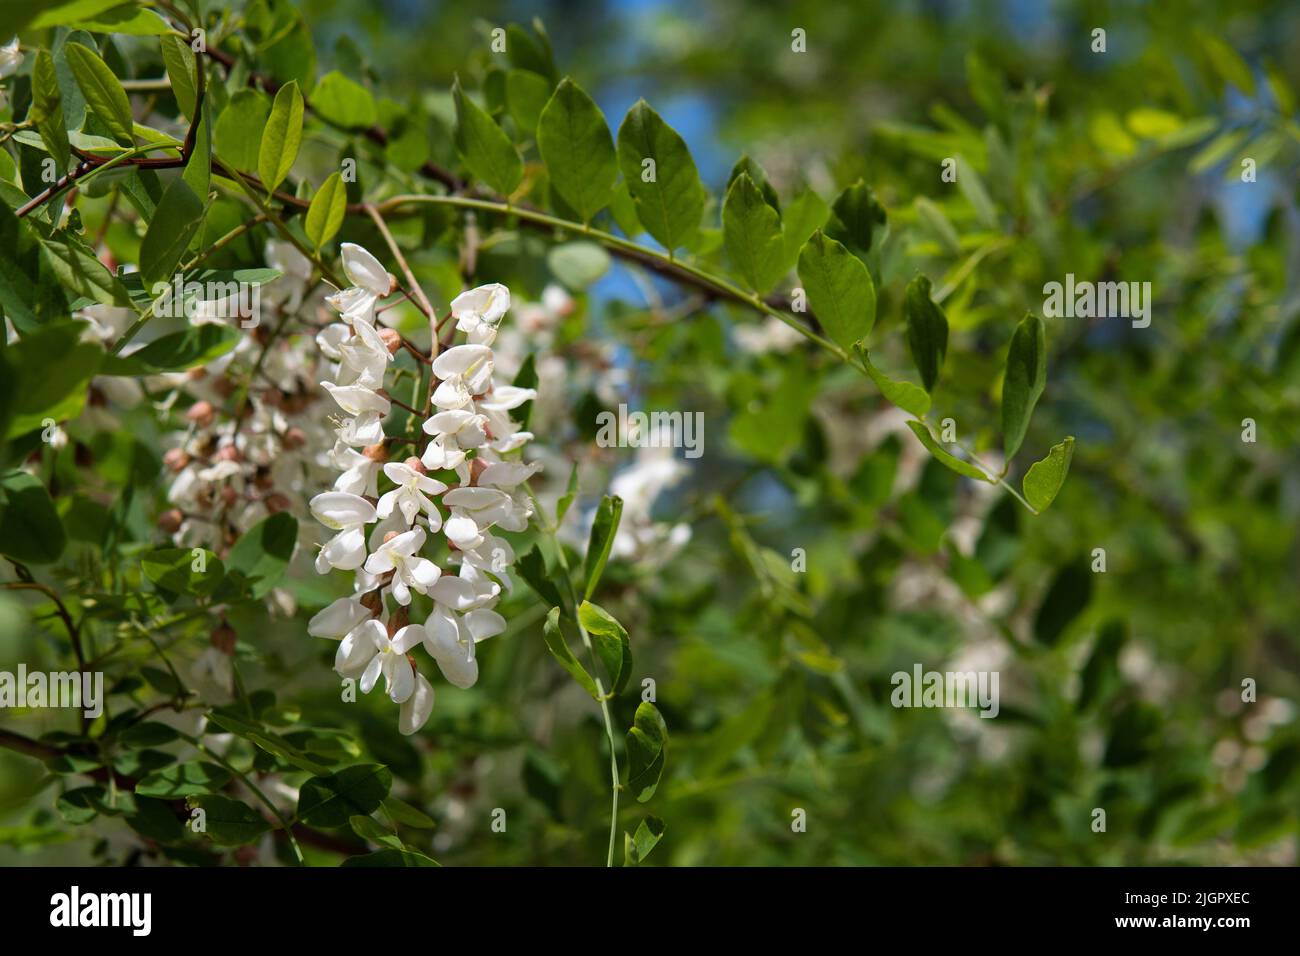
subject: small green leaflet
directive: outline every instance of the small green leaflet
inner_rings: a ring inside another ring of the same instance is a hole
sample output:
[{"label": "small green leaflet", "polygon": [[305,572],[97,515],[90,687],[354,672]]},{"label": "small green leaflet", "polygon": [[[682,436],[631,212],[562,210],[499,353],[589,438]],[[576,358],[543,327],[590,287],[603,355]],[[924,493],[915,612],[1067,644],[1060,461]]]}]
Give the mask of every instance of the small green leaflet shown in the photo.
[{"label": "small green leaflet", "polygon": [[1044,327],[1041,318],[1029,313],[1018,325],[1013,334],[1009,349],[1002,393],[1002,425],[1005,457],[1009,462],[1018,451],[1024,439],[1034,407],[1044,389],[1046,381],[1046,351]]},{"label": "small green leaflet", "polygon": [[600,606],[584,601],[578,609],[579,620],[592,640],[597,655],[605,666],[612,683],[608,696],[615,696],[624,689],[631,675],[632,657],[627,633],[620,623]]},{"label": "small green leaflet", "polygon": [[957,458],[942,448],[925,423],[918,420],[911,420],[906,423],[916,436],[932,455],[941,463],[952,470],[965,477],[984,481],[995,484],[997,480],[984,474],[980,469],[965,461]]},{"label": "small green leaflet", "polygon": [[646,802],[652,797],[657,787],[665,763],[665,750],[668,734],[666,724],[656,707],[651,703],[644,701],[638,705],[633,726],[626,735],[626,742],[628,758],[628,789],[639,802]]},{"label": "small green leaflet", "polygon": [[552,186],[586,223],[609,203],[618,171],[613,140],[603,115],[591,97],[569,78],[564,78],[541,113],[537,128],[538,147],[550,175]]},{"label": "small green leaflet", "polygon": [[56,161],[58,170],[65,171],[69,168],[70,146],[62,108],[62,100],[53,59],[47,51],[39,50],[36,56],[32,73],[32,103],[28,119],[35,124],[43,142]]},{"label": "small green leaflet", "polygon": [[1069,469],[1072,458],[1075,439],[1071,436],[1060,443],[1052,447],[1047,457],[1033,464],[1023,478],[1022,487],[1027,501],[1036,511],[1041,512],[1051,505],[1063,484]]},{"label": "small green leaflet", "polygon": [[733,180],[727,193],[722,212],[723,236],[728,256],[751,289],[760,294],[767,292],[785,273],[784,239],[779,214],[766,200],[762,192],[747,172],[743,172]]},{"label": "small green leaflet", "polygon": [[847,350],[870,333],[876,319],[876,296],[871,276],[863,262],[851,253],[840,243],[817,230],[804,245],[799,255],[798,273],[812,310],[833,341]]},{"label": "small green leaflet", "polygon": [[605,496],[597,510],[590,535],[585,562],[585,573],[586,583],[584,596],[587,600],[594,594],[608,559],[618,529],[623,507],[623,500],[616,496]]},{"label": "small green leaflet", "polygon": [[854,346],[868,375],[880,390],[885,398],[900,408],[921,419],[929,412],[931,400],[927,391],[907,381],[890,379],[878,370],[870,360],[869,353],[860,341]]},{"label": "small green leaflet", "polygon": [[204,213],[204,204],[183,179],[178,177],[165,190],[140,246],[140,271],[147,288],[159,282],[169,281],[194,235],[201,226]]},{"label": "small green leaflet", "polygon": [[257,163],[258,173],[264,189],[269,193],[275,190],[285,179],[292,167],[301,146],[304,105],[302,96],[295,79],[279,89],[262,133]]},{"label": "small green leaflet", "polygon": [[516,148],[507,135],[487,113],[465,94],[457,77],[454,81],[452,90],[457,118],[455,138],[457,148],[473,174],[496,192],[509,197],[523,178],[523,163]]},{"label": "small green leaflet", "polygon": [[945,358],[948,338],[948,322],[943,312],[931,299],[931,283],[927,276],[918,275],[908,284],[905,295],[905,308],[907,319],[907,339],[913,359],[920,373],[925,390],[932,393]]},{"label": "small green leaflet", "polygon": [[305,220],[304,227],[307,237],[318,250],[336,234],[341,226],[346,212],[346,188],[343,183],[340,173],[336,171],[327,178],[311,201]]},{"label": "small green leaflet", "polygon": [[617,148],[619,167],[635,205],[637,216],[647,232],[671,252],[687,244],[698,230],[705,203],[705,192],[694,161],[684,140],[643,100],[639,100],[627,113],[618,131]]},{"label": "small green leaflet", "polygon": [[64,54],[88,105],[114,138],[123,145],[132,145],[134,125],[128,97],[120,82],[112,71],[96,53],[80,43],[68,43],[64,48]]},{"label": "small green leaflet", "polygon": [[548,649],[552,655],[594,699],[599,700],[600,696],[594,680],[574,655],[564,634],[563,628],[573,629],[573,623],[567,618],[562,618],[560,608],[554,606],[548,614],[544,627],[544,639]]},{"label": "small green leaflet", "polygon": [[634,834],[625,833],[624,849],[625,853],[624,866],[634,866],[644,861],[663,837],[665,830],[664,822],[655,816],[647,816],[638,826]]}]

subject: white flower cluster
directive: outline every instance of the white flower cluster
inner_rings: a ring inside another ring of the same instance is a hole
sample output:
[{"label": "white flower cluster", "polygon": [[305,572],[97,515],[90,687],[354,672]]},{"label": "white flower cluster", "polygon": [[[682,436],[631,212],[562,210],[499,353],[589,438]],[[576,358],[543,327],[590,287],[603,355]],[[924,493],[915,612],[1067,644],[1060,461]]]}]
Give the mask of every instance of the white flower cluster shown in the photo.
[{"label": "white flower cluster", "polygon": [[[343,269],[354,286],[329,297],[342,320],[325,328],[316,338],[323,353],[335,363],[331,381],[321,382],[342,411],[331,459],[340,472],[332,490],[317,495],[309,502],[313,515],[336,534],[322,546],[315,563],[318,573],[342,570],[356,573],[354,595],[333,602],[309,621],[309,634],[339,640],[335,670],[368,693],[383,675],[388,696],[400,705],[399,728],[404,735],[416,732],[430,717],[434,690],[408,653],[421,643],[449,682],[463,689],[477,682],[476,643],[504,631],[507,622],[493,608],[512,583],[507,572],[515,557],[512,547],[492,530],[524,531],[534,510],[522,484],[541,467],[519,462],[520,450],[532,436],[511,419],[509,412],[535,397],[535,390],[494,383],[493,341],[511,300],[504,285],[488,285],[463,293],[452,302],[452,314],[468,342],[445,349],[430,362],[431,415],[423,424],[424,454],[390,462],[383,423],[392,405],[383,381],[399,339],[393,330],[376,327],[375,305],[395,289],[395,282],[375,257],[358,245],[342,245]],[[408,622],[414,592],[428,597],[433,609],[423,624]],[[445,538],[448,566],[458,566],[454,575],[423,554],[438,545]],[[379,494],[381,473],[390,488]]]}]

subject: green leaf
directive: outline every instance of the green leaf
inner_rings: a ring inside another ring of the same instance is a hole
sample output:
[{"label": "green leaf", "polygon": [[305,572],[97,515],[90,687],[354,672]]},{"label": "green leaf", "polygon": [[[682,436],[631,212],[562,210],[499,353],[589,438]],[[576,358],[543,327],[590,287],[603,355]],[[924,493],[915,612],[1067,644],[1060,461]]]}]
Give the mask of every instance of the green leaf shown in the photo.
[{"label": "green leaf", "polygon": [[1046,381],[1046,348],[1044,327],[1041,318],[1029,313],[1018,325],[1014,332],[1009,349],[1002,391],[1002,424],[1005,458],[1010,461],[1021,446],[1035,406],[1044,389]]},{"label": "green leaf", "polygon": [[328,768],[310,759],[286,740],[259,725],[241,720],[223,712],[214,711],[209,714],[209,721],[225,730],[249,741],[268,753],[280,758],[292,766],[318,776],[330,774]]},{"label": "green leaf", "polygon": [[620,170],[635,205],[638,219],[648,232],[670,252],[687,244],[698,230],[706,196],[696,166],[684,141],[644,100],[640,100],[629,110],[618,131],[617,152]]},{"label": "green leaf", "polygon": [[[225,574],[223,563],[216,554],[205,549],[165,548],[149,552],[141,557],[141,568],[146,577],[159,587],[172,592],[196,597],[211,594],[219,585]],[[202,551],[201,562],[199,555],[192,554],[194,550]]]},{"label": "green leaf", "polygon": [[[21,333],[30,333],[48,323],[56,322],[66,325],[69,311],[66,295],[43,250],[36,232],[29,223],[19,220],[6,202],[0,201],[0,309]],[[23,202],[27,197],[18,190]]]},{"label": "green leaf", "polygon": [[472,173],[498,194],[510,196],[523,178],[523,163],[516,148],[507,135],[487,113],[465,94],[457,77],[454,81],[452,90],[457,118],[455,137],[457,149]]},{"label": "green leaf", "polygon": [[171,279],[191,240],[203,223],[204,205],[185,181],[179,177],[172,180],[164,192],[140,246],[140,272],[147,287]]},{"label": "green leaf", "polygon": [[236,92],[221,112],[215,125],[214,136],[217,153],[228,165],[243,171],[257,169],[262,130],[266,127],[271,107],[268,98],[258,90],[244,89]]},{"label": "green leaf", "polygon": [[566,606],[560,592],[550,578],[543,555],[539,549],[534,547],[521,556],[516,566],[520,574],[533,590],[550,605],[562,607]]},{"label": "green leaf", "polygon": [[611,262],[609,253],[600,245],[594,242],[579,240],[554,246],[547,252],[547,264],[556,277],[571,291],[582,292],[602,277],[609,269]]},{"label": "green leaf", "polygon": [[1051,505],[1063,484],[1069,469],[1073,453],[1074,439],[1071,435],[1061,443],[1052,447],[1047,457],[1033,464],[1022,479],[1022,486],[1026,499],[1035,510],[1041,512]]},{"label": "green leaf", "polygon": [[562,618],[560,607],[552,607],[545,622],[543,632],[546,645],[552,655],[594,699],[599,700],[600,696],[594,680],[574,655],[564,635],[562,627],[574,627],[567,617]]},{"label": "green leaf", "polygon": [[252,596],[259,599],[266,596],[282,577],[293,555],[298,535],[298,520],[287,512],[279,512],[264,519],[244,533],[229,552],[226,559],[229,569],[238,571],[252,582]]},{"label": "green leaf", "polygon": [[551,97],[552,85],[545,77],[529,70],[513,68],[506,72],[506,99],[510,114],[519,128],[529,134],[536,134],[541,114]]},{"label": "green leaf", "polygon": [[42,29],[49,26],[66,26],[70,29],[138,36],[160,35],[172,29],[158,14],[150,10],[141,9],[127,0],[75,0],[71,2],[60,3],[53,9],[40,14],[33,22],[32,29]]},{"label": "green leaf", "polygon": [[381,802],[381,806],[396,822],[420,829],[435,829],[437,825],[435,821],[421,810],[401,799],[390,795]]},{"label": "green leaf", "polygon": [[272,828],[272,824],[249,806],[241,801],[216,794],[209,793],[192,797],[188,802],[193,806],[201,808],[204,812],[204,834],[217,846],[237,846],[252,843]]},{"label": "green leaf", "polygon": [[311,95],[312,111],[329,123],[347,129],[364,129],[375,125],[378,120],[377,110],[371,91],[338,71],[332,71],[321,77]]},{"label": "green leaf", "polygon": [[161,53],[173,94],[183,115],[190,120],[194,119],[197,102],[197,92],[195,68],[195,56],[189,44],[179,36],[168,34],[160,38]]},{"label": "green leaf", "polygon": [[831,210],[831,219],[826,228],[827,235],[864,254],[870,250],[875,229],[885,224],[887,217],[883,206],[879,203],[870,187],[860,180],[843,190],[833,203]]},{"label": "green leaf", "polygon": [[579,489],[578,472],[578,466],[575,461],[571,468],[571,472],[568,481],[565,494],[558,499],[556,507],[556,526],[560,525],[577,495]]},{"label": "green leaf", "polygon": [[625,834],[624,848],[625,852],[624,866],[634,866],[644,861],[662,838],[665,831],[664,822],[655,816],[647,816],[637,827],[635,834]]},{"label": "green leaf", "polygon": [[354,833],[363,839],[387,847],[400,850],[404,847],[401,840],[396,834],[382,826],[370,816],[357,814],[349,817],[349,824]]},{"label": "green leaf", "polygon": [[1034,636],[1039,643],[1050,645],[1056,644],[1066,629],[1090,603],[1092,588],[1092,573],[1085,561],[1073,561],[1060,568],[1055,576],[1037,613],[1034,624]]},{"label": "green leaf", "polygon": [[923,418],[929,411],[931,401],[929,393],[924,389],[906,381],[890,379],[878,370],[870,361],[869,352],[858,342],[856,349],[868,375],[887,400],[918,418]]},{"label": "green leaf", "polygon": [[96,53],[80,43],[67,43],[64,48],[64,55],[82,92],[89,107],[117,141],[124,145],[132,145],[134,124],[127,94],[119,81],[112,71]]},{"label": "green leaf", "polygon": [[15,472],[0,479],[0,553],[13,560],[33,564],[51,563],[61,556],[66,545],[65,531],[47,489],[37,478],[25,472]]},{"label": "green leaf", "polygon": [[162,798],[176,798],[205,793],[222,788],[231,780],[231,774],[215,763],[195,761],[169,767],[148,775],[137,783],[135,790],[138,795]]},{"label": "green leaf", "polygon": [[917,420],[911,420],[906,423],[916,436],[931,454],[941,463],[950,469],[966,477],[996,484],[996,479],[986,475],[978,468],[971,464],[954,456],[942,448],[934,437],[929,428],[924,422]]},{"label": "green leaf", "polygon": [[58,233],[54,239],[41,241],[52,269],[66,287],[78,295],[106,305],[119,306],[131,306],[131,299],[122,283],[94,254],[80,238],[64,233]]},{"label": "green leaf", "polygon": [[798,274],[813,312],[832,340],[847,350],[870,333],[876,319],[876,300],[874,286],[866,266],[840,243],[826,236],[819,229],[803,246],[798,259]]},{"label": "green leaf", "polygon": [[615,696],[623,690],[631,676],[632,658],[627,632],[622,625],[598,605],[583,601],[578,610],[579,621],[592,640],[597,655],[608,672],[612,686],[607,696]]},{"label": "green leaf", "polygon": [[639,802],[646,802],[652,797],[657,787],[665,762],[665,749],[668,735],[665,722],[655,706],[644,701],[638,705],[633,726],[626,735],[628,762],[628,789]]},{"label": "green leaf", "polygon": [[98,370],[105,353],[99,346],[79,341],[85,324],[78,322],[61,322],[53,325],[45,325],[23,337],[6,348],[7,364],[16,372],[10,420],[7,435],[12,438],[43,426],[46,419],[62,422],[78,416],[86,400],[89,381]]},{"label": "green leaf", "polygon": [[538,147],[549,174],[552,186],[586,223],[609,203],[618,171],[613,140],[604,117],[597,105],[576,83],[566,77],[560,84],[541,113],[537,128]]},{"label": "green leaf", "polygon": [[785,254],[783,236],[779,214],[767,201],[749,174],[743,172],[733,180],[727,193],[722,212],[724,242],[729,258],[752,289],[761,294],[767,292],[785,272]]},{"label": "green leaf", "polygon": [[585,586],[584,597],[589,600],[595,592],[611,551],[617,532],[623,508],[623,500],[617,496],[605,496],[597,510],[589,538],[584,568]]},{"label": "green leaf", "polygon": [[784,237],[784,256],[783,263],[786,270],[795,266],[803,246],[814,233],[826,224],[830,211],[824,200],[811,190],[805,190],[786,205],[782,213],[782,222]]},{"label": "green leaf", "polygon": [[47,51],[39,50],[36,55],[31,76],[32,104],[28,119],[34,123],[47,149],[56,160],[59,171],[68,171],[71,152],[62,105],[62,98],[53,59]]},{"label": "green leaf", "polygon": [[[774,188],[769,181],[763,168],[748,155],[742,155],[733,166],[728,176],[727,183],[727,192],[741,175],[748,175],[760,192],[765,202],[780,215],[781,207],[779,198]],[[807,234],[800,241],[806,240]]]},{"label": "green leaf", "polygon": [[301,146],[304,105],[302,96],[296,81],[290,81],[277,92],[265,127],[262,132],[257,163],[258,173],[264,189],[269,193],[275,190],[285,179],[292,167]]},{"label": "green leaf", "polygon": [[925,390],[932,393],[945,358],[948,336],[948,321],[943,312],[931,299],[931,283],[927,276],[918,275],[908,284],[905,295],[905,310],[907,318],[907,339],[913,359],[920,373]]},{"label": "green leaf", "polygon": [[239,340],[239,332],[231,327],[206,323],[160,337],[127,357],[107,356],[99,373],[110,375],[141,375],[164,371],[179,371],[209,362],[232,349]]},{"label": "green leaf", "polygon": [[1255,85],[1252,70],[1239,53],[1219,37],[1207,32],[1201,32],[1200,39],[1203,49],[1215,71],[1221,79],[1234,85],[1249,98],[1255,96]]},{"label": "green leaf", "polygon": [[392,784],[392,775],[387,767],[377,764],[363,764],[350,767],[329,775],[313,777],[301,786],[297,812],[298,819],[311,826],[321,828],[333,828],[346,826],[350,817],[357,814],[368,815],[374,812],[388,794]]},{"label": "green leaf", "polygon": [[346,192],[340,173],[336,171],[327,178],[312,200],[305,218],[304,228],[308,239],[318,250],[336,234],[342,225],[346,212],[347,199]]},{"label": "green leaf", "polygon": [[933,202],[923,196],[917,198],[914,203],[918,224],[934,238],[938,241],[945,253],[954,255],[960,252],[960,237],[943,211]]},{"label": "green leaf", "polygon": [[107,807],[108,801],[107,792],[97,784],[65,790],[56,800],[56,808],[65,821],[73,825],[84,825],[92,820]]},{"label": "green leaf", "polygon": [[129,727],[118,736],[118,741],[125,746],[135,748],[155,747],[174,742],[179,739],[179,732],[169,725],[156,721],[144,721]]}]

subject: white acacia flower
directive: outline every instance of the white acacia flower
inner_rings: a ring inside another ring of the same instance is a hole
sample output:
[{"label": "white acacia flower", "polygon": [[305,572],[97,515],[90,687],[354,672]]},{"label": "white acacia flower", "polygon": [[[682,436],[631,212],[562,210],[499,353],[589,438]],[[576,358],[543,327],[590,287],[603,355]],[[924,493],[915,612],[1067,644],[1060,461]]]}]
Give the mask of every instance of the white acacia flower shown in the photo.
[{"label": "white acacia flower", "polygon": [[[481,447],[487,440],[485,428],[487,418],[467,408],[440,412],[424,422],[422,427],[426,434],[433,436],[421,459],[425,467],[430,470],[451,469],[460,469],[466,459],[466,450]],[[461,482],[468,482],[468,474],[461,474]]]},{"label": "white acacia flower", "polygon": [[436,603],[454,611],[462,613],[484,607],[493,602],[499,597],[502,587],[472,564],[462,562],[459,575],[442,575],[429,593]]},{"label": "white acacia flower", "polygon": [[380,518],[388,517],[396,507],[404,517],[408,526],[414,523],[416,515],[422,511],[426,514],[431,532],[438,532],[442,522],[441,516],[433,502],[428,496],[440,494],[447,489],[447,485],[420,472],[408,464],[400,462],[391,462],[384,465],[384,474],[398,486],[380,497],[376,510]]},{"label": "white acacia flower", "polygon": [[334,486],[335,490],[352,494],[378,497],[377,480],[383,463],[373,459],[343,442],[336,442],[329,459],[333,466],[342,470]]},{"label": "white acacia flower", "polygon": [[378,620],[372,620],[343,639],[336,656],[336,670],[343,676],[359,680],[360,689],[368,695],[383,674],[388,695],[396,703],[404,703],[416,689],[415,669],[406,656],[407,652],[424,640],[424,628],[418,625],[409,625],[398,630],[390,639],[383,625]]},{"label": "white acacia flower", "polygon": [[503,632],[507,624],[500,614],[488,608],[473,609],[462,615],[455,614],[439,603],[425,625],[424,647],[438,664],[441,671],[448,681],[458,687],[466,688],[476,683],[478,672],[475,648],[477,643]]},{"label": "white acacia flower", "polygon": [[339,362],[338,380],[340,385],[353,385],[371,389],[382,387],[386,370],[391,358],[391,354],[377,330],[369,324],[357,323],[354,327],[356,333],[338,344]]},{"label": "white acacia flower", "polygon": [[489,284],[462,293],[451,301],[451,313],[457,320],[456,328],[467,333],[470,344],[490,345],[495,338],[498,325],[510,307],[510,292],[503,284]]},{"label": "white acacia flower", "polygon": [[453,559],[458,555],[461,562],[471,564],[477,571],[488,573],[498,579],[507,592],[512,589],[513,583],[507,572],[517,557],[509,542],[502,538],[485,532],[482,541],[477,547],[458,551],[453,555]]},{"label": "white acacia flower", "polygon": [[387,540],[365,561],[365,569],[373,574],[382,574],[390,570],[394,572],[391,585],[394,598],[402,605],[410,605],[412,588],[424,595],[439,579],[441,572],[437,565],[417,554],[426,541],[426,533],[423,528],[417,527]]},{"label": "white acacia flower", "polygon": [[353,324],[372,324],[374,319],[373,312],[376,302],[390,293],[396,285],[394,279],[374,256],[362,247],[352,243],[343,243],[340,248],[344,273],[353,286],[328,297],[327,301],[343,315],[346,321]]},{"label": "white acacia flower", "polygon": [[509,412],[526,402],[536,398],[536,390],[498,384],[489,394],[475,402],[476,407],[486,420],[488,430],[493,438],[488,445],[494,452],[505,453],[516,450],[534,437],[531,432],[521,431],[518,423],[510,417]]},{"label": "white acacia flower", "polygon": [[375,392],[375,387],[356,384],[342,385],[327,381],[320,383],[331,395],[342,410],[351,415],[361,415],[368,412],[377,412],[385,416],[392,406],[389,400]]},{"label": "white acacia flower", "polygon": [[373,612],[361,602],[357,596],[338,599],[312,617],[308,623],[307,628],[309,635],[337,640],[341,640],[365,622],[373,619]]},{"label": "white acacia flower", "polygon": [[24,56],[21,51],[18,38],[14,37],[10,43],[0,48],[0,80],[13,75],[22,64]]},{"label": "white acacia flower", "polygon": [[523,531],[532,513],[531,503],[522,495],[513,495],[499,488],[481,487],[453,488],[443,496],[442,501],[452,512],[444,526],[445,535],[461,550],[478,547],[482,542],[482,532],[495,525],[509,531]]},{"label": "white acacia flower", "polygon": [[316,570],[320,573],[327,573],[329,569],[354,570],[366,561],[365,525],[376,520],[375,506],[358,495],[341,492],[325,492],[311,499],[310,508],[314,517],[328,528],[340,532],[323,546],[316,559]]},{"label": "white acacia flower", "polygon": [[484,393],[491,384],[493,365],[491,349],[484,345],[471,344],[454,346],[441,353],[432,363],[432,373],[441,381],[433,396],[434,404],[440,409],[460,409],[470,404],[474,396]]},{"label": "white acacia flower", "polygon": [[408,736],[417,732],[427,721],[432,711],[434,700],[434,690],[425,677],[417,671],[415,675],[415,687],[413,693],[401,704],[399,712],[399,732]]}]

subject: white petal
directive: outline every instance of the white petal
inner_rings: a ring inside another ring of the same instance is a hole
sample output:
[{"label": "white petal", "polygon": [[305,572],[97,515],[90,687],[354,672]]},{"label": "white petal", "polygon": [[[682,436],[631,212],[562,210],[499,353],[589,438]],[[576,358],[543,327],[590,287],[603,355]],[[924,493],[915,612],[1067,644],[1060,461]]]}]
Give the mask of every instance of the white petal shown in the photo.
[{"label": "white petal", "polygon": [[314,517],[323,524],[334,530],[356,527],[376,520],[376,512],[374,506],[360,496],[341,492],[327,492],[316,495],[310,502],[310,508]]},{"label": "white petal", "polygon": [[434,704],[434,690],[422,674],[415,673],[415,689],[402,705],[399,714],[399,731],[404,735],[411,735],[418,731],[428,720]]},{"label": "white petal", "polygon": [[476,642],[481,641],[501,633],[506,629],[506,620],[495,611],[487,608],[480,608],[469,612],[463,617],[463,622]]},{"label": "white petal", "polygon": [[410,662],[403,656],[397,656],[389,655],[385,676],[387,681],[388,694],[393,701],[400,704],[406,701],[411,695],[415,688],[414,671]]},{"label": "white petal", "polygon": [[344,271],[350,281],[356,285],[378,296],[385,296],[390,292],[391,280],[388,272],[376,258],[361,246],[351,243],[344,243],[340,246]]},{"label": "white petal", "polygon": [[371,616],[371,611],[353,597],[344,597],[333,602],[310,619],[307,626],[308,633],[313,636],[337,639],[341,638]]}]

